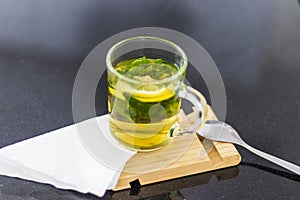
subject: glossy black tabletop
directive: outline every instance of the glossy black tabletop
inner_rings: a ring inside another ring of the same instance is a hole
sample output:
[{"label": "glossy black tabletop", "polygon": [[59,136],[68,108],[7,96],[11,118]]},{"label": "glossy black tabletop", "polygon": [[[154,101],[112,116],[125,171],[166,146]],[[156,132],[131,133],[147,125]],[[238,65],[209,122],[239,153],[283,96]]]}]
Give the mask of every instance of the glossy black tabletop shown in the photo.
[{"label": "glossy black tabletop", "polygon": [[[234,126],[247,143],[262,150],[300,165],[300,23],[300,6],[298,0],[255,0],[251,1],[241,0],[212,0],[198,1],[194,0],[178,1],[173,0],[107,1],[86,0],[45,1],[28,0],[24,1],[10,0],[1,0],[0,5],[0,147],[15,143],[73,123],[72,110],[72,89],[76,74],[83,60],[96,45],[113,35],[129,29],[141,27],[163,27],[179,31],[191,37],[203,45],[217,65],[225,84],[227,97],[227,112],[226,121]],[[300,199],[300,178],[287,171],[256,156],[244,149],[237,147],[242,157],[242,162],[238,166],[141,187],[138,195],[131,195],[129,190],[117,192],[108,191],[103,199],[275,199]],[[92,195],[60,190],[51,186],[18,179],[0,176],[0,199],[10,200],[57,199],[100,199]],[[192,85],[207,95],[206,89],[198,82],[198,76],[189,72],[187,76]],[[99,104],[98,113],[106,113],[106,95],[98,95]]]}]

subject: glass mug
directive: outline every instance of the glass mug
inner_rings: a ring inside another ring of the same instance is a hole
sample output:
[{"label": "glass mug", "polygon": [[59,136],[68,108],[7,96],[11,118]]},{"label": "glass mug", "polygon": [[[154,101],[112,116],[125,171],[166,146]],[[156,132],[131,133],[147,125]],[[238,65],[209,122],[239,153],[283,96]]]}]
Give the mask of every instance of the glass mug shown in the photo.
[{"label": "glass mug", "polygon": [[[194,133],[206,122],[207,109],[206,100],[199,92],[184,84],[184,79],[188,64],[187,57],[183,50],[177,45],[167,40],[160,38],[148,36],[139,36],[126,39],[117,43],[110,48],[106,56],[108,91],[108,106],[110,130],[113,136],[121,143],[127,147],[139,151],[149,151],[157,149],[169,143],[173,136],[183,135],[185,133]],[[195,122],[191,125],[187,127],[179,123],[179,115],[181,104],[181,97],[189,100],[194,106],[197,117]]]}]

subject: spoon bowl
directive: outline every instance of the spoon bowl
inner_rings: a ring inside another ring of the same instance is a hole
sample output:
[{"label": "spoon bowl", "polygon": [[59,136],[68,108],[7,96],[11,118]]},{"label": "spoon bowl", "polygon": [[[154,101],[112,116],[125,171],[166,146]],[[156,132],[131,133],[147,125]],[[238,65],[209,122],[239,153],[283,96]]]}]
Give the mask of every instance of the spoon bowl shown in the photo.
[{"label": "spoon bowl", "polygon": [[299,175],[300,175],[300,167],[292,163],[288,162],[284,160],[271,155],[259,150],[254,148],[249,145],[241,138],[236,130],[231,126],[224,122],[212,120],[211,121],[207,121],[206,123],[198,132],[199,135],[205,138],[216,141],[228,142],[240,145],[247,149],[253,153],[266,159]]}]

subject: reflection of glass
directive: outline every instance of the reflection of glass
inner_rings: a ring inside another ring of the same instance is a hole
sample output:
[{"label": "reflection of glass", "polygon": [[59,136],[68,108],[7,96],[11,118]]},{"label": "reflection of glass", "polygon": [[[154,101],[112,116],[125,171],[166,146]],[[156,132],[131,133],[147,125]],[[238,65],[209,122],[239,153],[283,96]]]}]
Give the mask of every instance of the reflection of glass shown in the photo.
[{"label": "reflection of glass", "polygon": [[[110,116],[110,128],[113,135],[119,142],[130,148],[141,151],[147,151],[156,149],[161,147],[168,143],[172,135],[176,135],[188,132],[195,132],[199,125],[205,121],[206,111],[206,104],[205,100],[200,93],[184,85],[183,82],[188,62],[185,54],[182,49],[172,42],[159,38],[145,36],[126,39],[114,45],[109,51],[106,58],[106,62],[108,69],[108,109]],[[200,116],[193,126],[185,127],[177,125],[178,115],[180,109],[181,97],[188,99],[195,105],[197,112]]]}]

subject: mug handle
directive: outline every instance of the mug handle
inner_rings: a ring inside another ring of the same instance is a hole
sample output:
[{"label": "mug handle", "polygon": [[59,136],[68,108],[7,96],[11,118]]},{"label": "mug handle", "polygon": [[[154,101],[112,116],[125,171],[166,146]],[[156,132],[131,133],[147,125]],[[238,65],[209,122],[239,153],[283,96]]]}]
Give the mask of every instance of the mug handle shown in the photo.
[{"label": "mug handle", "polygon": [[207,116],[208,109],[207,108],[207,104],[205,99],[202,94],[193,88],[184,84],[179,90],[177,95],[182,98],[186,99],[191,102],[194,106],[194,111],[196,114],[196,119],[194,123],[188,127],[184,127],[179,123],[177,123],[171,128],[170,133],[171,137],[175,137],[180,136],[186,134],[192,134],[198,131],[201,127],[201,126],[205,124]]}]

